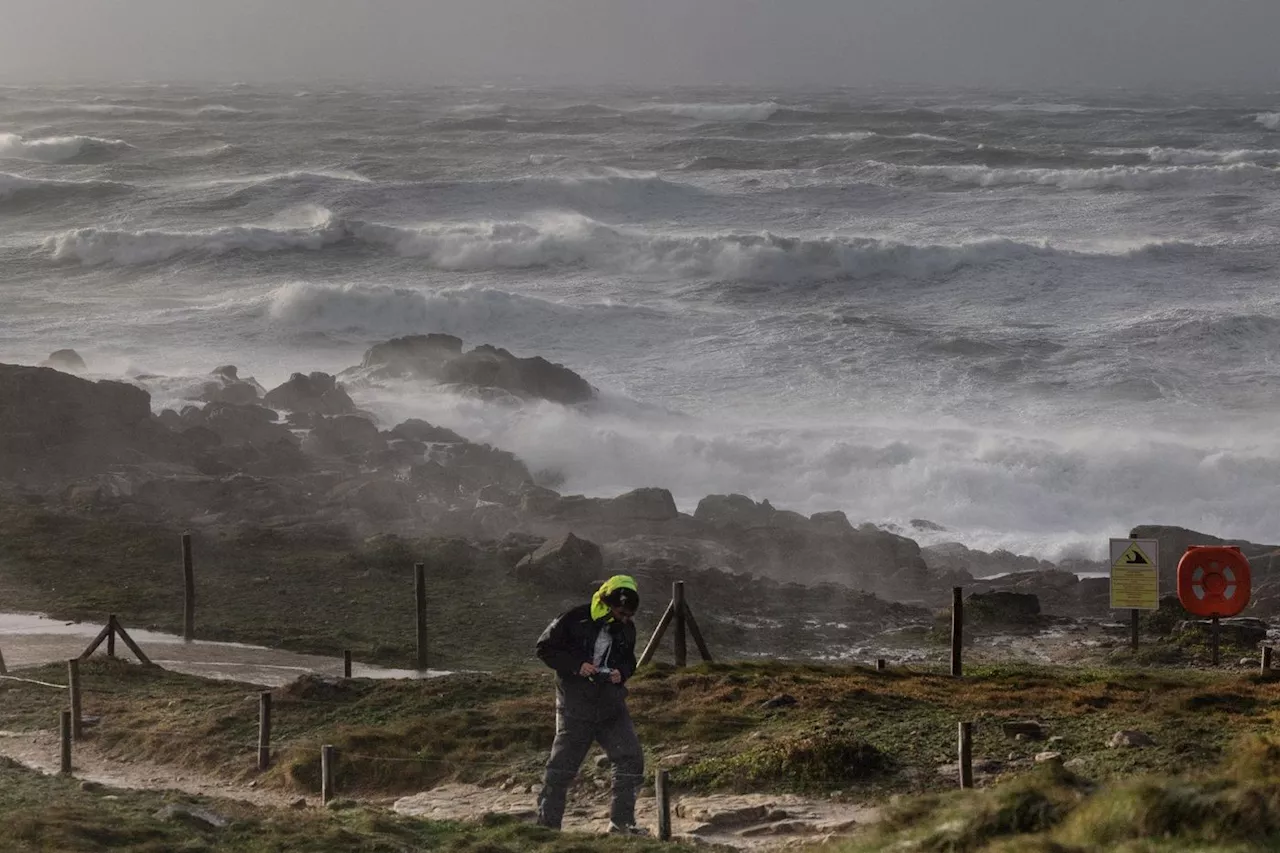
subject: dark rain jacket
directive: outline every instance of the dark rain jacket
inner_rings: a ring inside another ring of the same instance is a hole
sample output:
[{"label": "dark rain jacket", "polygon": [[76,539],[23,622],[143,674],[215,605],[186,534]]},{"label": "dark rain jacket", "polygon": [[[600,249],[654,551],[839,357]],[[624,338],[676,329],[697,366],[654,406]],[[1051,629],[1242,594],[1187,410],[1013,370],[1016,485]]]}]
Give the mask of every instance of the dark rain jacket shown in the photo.
[{"label": "dark rain jacket", "polygon": [[[584,604],[562,614],[552,622],[538,639],[536,649],[537,656],[557,673],[557,709],[566,716],[602,721],[626,712],[625,699],[628,693],[625,683],[636,669],[636,632],[634,624],[614,621],[607,616],[596,621],[591,618],[591,604]],[[621,673],[622,683],[614,685],[606,674],[588,678],[579,674],[582,663],[593,662],[597,634],[601,629],[610,631],[612,638],[611,647],[603,666]]]}]

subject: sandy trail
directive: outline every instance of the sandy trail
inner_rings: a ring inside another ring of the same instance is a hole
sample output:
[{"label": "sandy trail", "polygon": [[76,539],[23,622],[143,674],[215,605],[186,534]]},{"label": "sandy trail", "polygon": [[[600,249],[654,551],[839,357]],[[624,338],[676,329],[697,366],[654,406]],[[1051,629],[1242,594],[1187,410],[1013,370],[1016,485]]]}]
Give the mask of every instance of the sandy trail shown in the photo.
[{"label": "sandy trail", "polygon": [[[871,807],[785,795],[735,795],[682,796],[672,803],[673,834],[756,851],[795,845],[848,834],[877,818],[877,810]],[[115,788],[157,791],[176,791],[204,797],[231,799],[271,808],[296,807],[300,801],[317,808],[320,799],[204,775],[180,767],[104,758],[90,742],[75,745],[73,761],[74,778]],[[532,820],[536,794],[524,787],[486,788],[465,784],[451,783],[395,801],[393,809],[400,814],[428,819],[474,821],[488,814],[505,814]],[[48,730],[32,732],[0,731],[0,755],[50,775],[59,771],[58,733]],[[597,834],[608,831],[608,790],[587,790],[583,785],[572,796],[563,827],[567,831]],[[653,797],[641,797],[637,809],[638,823],[656,833],[657,805]]]}]

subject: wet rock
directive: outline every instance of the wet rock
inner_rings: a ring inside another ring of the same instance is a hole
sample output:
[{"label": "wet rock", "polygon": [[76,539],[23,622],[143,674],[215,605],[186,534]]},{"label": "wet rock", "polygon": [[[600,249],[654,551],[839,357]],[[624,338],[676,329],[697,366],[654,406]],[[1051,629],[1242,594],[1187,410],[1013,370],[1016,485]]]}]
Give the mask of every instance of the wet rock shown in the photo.
[{"label": "wet rock", "polygon": [[663,488],[639,488],[613,498],[608,501],[608,511],[614,519],[622,521],[638,520],[653,521],[675,520],[679,514],[671,492]]},{"label": "wet rock", "polygon": [[817,531],[829,534],[853,534],[855,530],[845,513],[841,511],[829,511],[815,513],[809,517]]},{"label": "wet rock", "polygon": [[426,444],[445,443],[463,443],[467,440],[454,431],[433,425],[420,419],[410,419],[395,426],[388,432],[392,438],[416,441]]},{"label": "wet rock", "polygon": [[965,611],[966,621],[976,625],[1019,625],[1034,624],[1039,621],[1040,609],[1039,599],[1036,595],[1003,591],[994,591],[989,593],[973,593],[966,601]]},{"label": "wet rock", "polygon": [[263,401],[272,408],[293,412],[334,416],[358,413],[358,409],[345,390],[333,376],[320,372],[313,372],[309,374],[294,373],[287,382],[268,392]]},{"label": "wet rock", "polygon": [[373,519],[390,520],[404,519],[413,516],[415,496],[408,484],[393,480],[380,478],[364,480],[358,479],[342,483],[332,489],[329,494],[330,501],[338,502],[347,508],[361,510]]},{"label": "wet rock", "polygon": [[594,543],[569,533],[562,537],[548,541],[520,561],[515,568],[515,576],[520,580],[549,584],[553,589],[576,590],[589,586],[604,575],[602,550]]},{"label": "wet rock", "polygon": [[713,527],[734,527],[742,529],[807,526],[810,520],[794,512],[776,510],[767,499],[757,503],[747,496],[736,494],[724,495],[709,495],[700,500],[694,512],[695,519]]},{"label": "wet rock", "polygon": [[87,371],[87,366],[82,357],[73,349],[68,348],[55,351],[49,355],[47,359],[40,364],[44,367],[49,367],[60,371],[77,373]]},{"label": "wet rock", "polygon": [[197,428],[203,428],[217,436],[223,446],[251,445],[257,447],[266,447],[281,441],[296,446],[298,442],[291,430],[277,422],[277,415],[273,410],[257,405],[244,405],[221,402],[212,402],[202,409],[194,406],[185,407],[180,417],[185,433]]},{"label": "wet rock", "polygon": [[1143,732],[1135,730],[1121,730],[1112,735],[1108,742],[1108,748],[1141,748],[1154,746],[1155,742],[1150,736]]},{"label": "wet rock", "polygon": [[441,369],[441,379],[446,382],[468,385],[480,388],[495,388],[523,397],[543,399],[567,405],[587,402],[595,397],[595,389],[580,376],[563,365],[552,363],[540,357],[520,358],[503,349],[486,345],[482,345],[445,363]]},{"label": "wet rock", "polygon": [[241,379],[238,374],[238,369],[233,365],[224,365],[214,369],[209,380],[203,384],[198,399],[210,402],[218,402],[236,405],[254,405],[258,403],[265,389],[253,378]]},{"label": "wet rock", "polygon": [[305,809],[307,806],[307,799],[299,797],[290,803],[289,807],[296,810]]},{"label": "wet rock", "polygon": [[463,341],[452,335],[433,333],[398,338],[374,345],[365,353],[361,366],[373,378],[440,379],[442,365],[462,354]]},{"label": "wet rock", "polygon": [[365,418],[353,415],[345,415],[336,417],[319,419],[302,444],[303,451],[315,455],[341,457],[354,457],[386,450],[386,441],[374,424]]}]

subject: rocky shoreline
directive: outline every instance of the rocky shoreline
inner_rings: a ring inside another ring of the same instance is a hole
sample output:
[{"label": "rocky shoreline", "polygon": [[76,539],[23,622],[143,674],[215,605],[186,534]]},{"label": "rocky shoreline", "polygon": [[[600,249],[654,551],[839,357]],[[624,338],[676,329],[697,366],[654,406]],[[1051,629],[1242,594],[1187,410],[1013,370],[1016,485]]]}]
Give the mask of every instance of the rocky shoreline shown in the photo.
[{"label": "rocky shoreline", "polygon": [[[556,472],[533,472],[516,455],[419,419],[384,425],[359,408],[349,392],[409,379],[440,384],[455,392],[501,403],[534,400],[590,407],[597,389],[570,368],[484,344],[467,351],[457,337],[435,334],[393,339],[369,348],[362,362],[338,375],[298,373],[269,390],[228,364],[189,384],[185,406],[153,413],[149,392],[131,382],[82,379],[83,361],[72,351],[59,351],[42,367],[0,364],[0,498],[63,512],[185,526],[228,540],[266,529],[279,536],[353,546],[374,537],[446,538],[493,558],[515,582],[571,597],[606,573],[623,571],[640,576],[649,588],[693,577],[720,621],[716,634],[789,629],[779,614],[805,614],[812,642],[822,643],[823,625],[838,626],[842,641],[929,622],[957,585],[986,598],[990,625],[1032,626],[1040,616],[1107,618],[1109,596],[1104,564],[1081,561],[1056,564],[1006,552],[984,553],[954,542],[922,547],[905,532],[852,521],[838,510],[804,516],[743,495],[706,495],[691,514],[679,511],[669,491],[651,483],[611,498],[560,494]],[[1255,569],[1253,616],[1280,613],[1280,582],[1272,569],[1277,546],[1239,542]],[[1132,532],[1161,540],[1161,555],[1179,554],[1190,542],[1217,543],[1214,536],[1171,527],[1138,526]],[[927,520],[915,520],[916,530],[938,530]]]}]

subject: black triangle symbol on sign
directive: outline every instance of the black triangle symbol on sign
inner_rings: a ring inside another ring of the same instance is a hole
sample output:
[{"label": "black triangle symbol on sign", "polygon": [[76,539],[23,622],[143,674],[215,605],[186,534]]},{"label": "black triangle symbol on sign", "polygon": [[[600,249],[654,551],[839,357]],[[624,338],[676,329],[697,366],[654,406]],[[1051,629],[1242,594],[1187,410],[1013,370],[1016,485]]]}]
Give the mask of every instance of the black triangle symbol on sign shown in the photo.
[{"label": "black triangle symbol on sign", "polygon": [[1151,565],[1150,561],[1142,551],[1135,546],[1130,546],[1123,555],[1120,562],[1125,565],[1142,566]]}]

